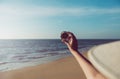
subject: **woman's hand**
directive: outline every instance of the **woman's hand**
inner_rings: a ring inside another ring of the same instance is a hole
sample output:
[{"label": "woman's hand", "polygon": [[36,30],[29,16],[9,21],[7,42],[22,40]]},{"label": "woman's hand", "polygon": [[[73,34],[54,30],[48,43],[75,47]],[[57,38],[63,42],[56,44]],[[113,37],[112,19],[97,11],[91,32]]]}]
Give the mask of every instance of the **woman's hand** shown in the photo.
[{"label": "woman's hand", "polygon": [[76,38],[74,34],[70,32],[65,32],[68,34],[67,41],[66,40],[61,38],[62,42],[63,42],[67,45],[70,50],[73,49],[71,50],[78,51],[78,43]]}]

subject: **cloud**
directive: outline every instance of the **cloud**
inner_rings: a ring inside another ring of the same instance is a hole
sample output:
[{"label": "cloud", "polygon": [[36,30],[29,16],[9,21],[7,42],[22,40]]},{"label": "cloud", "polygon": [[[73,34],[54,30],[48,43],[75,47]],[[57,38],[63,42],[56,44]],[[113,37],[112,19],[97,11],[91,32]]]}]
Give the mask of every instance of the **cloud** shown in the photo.
[{"label": "cloud", "polygon": [[88,15],[92,15],[96,14],[94,15],[98,14],[96,15],[105,14],[111,14],[120,13],[120,8],[105,8],[107,9],[103,8],[91,8],[87,7],[89,8],[84,7],[72,8],[67,7],[63,8],[59,7],[50,7],[34,6],[25,6],[9,5],[0,5],[0,16],[5,16],[3,15],[8,16],[18,16],[22,17],[21,16],[25,17],[40,16],[58,16],[63,15],[68,16],[66,15],[75,16]]},{"label": "cloud", "polygon": [[[34,28],[32,28],[38,24],[34,23],[32,26],[32,23],[29,23],[27,24],[26,20],[24,20],[26,17],[29,22],[29,18],[39,17],[45,17],[62,16],[84,16],[95,15],[93,16],[97,15],[110,14],[115,14],[113,15],[118,14],[119,16],[120,12],[120,8],[104,8],[88,7],[74,7],[76,8],[68,7],[57,7],[41,6],[25,5],[16,5],[4,4],[0,4],[0,37],[3,38],[11,38],[25,37],[31,35],[30,27],[31,25],[31,29],[33,32]],[[41,23],[40,22],[38,26],[42,26],[44,27],[45,25]],[[19,36],[17,37],[17,35],[24,35],[26,36]],[[36,32],[36,27],[35,30],[34,32]],[[120,24],[116,25],[116,26],[120,26],[118,25]],[[26,32],[24,33],[22,34],[22,32]],[[42,18],[39,18],[39,19],[40,20]],[[28,35],[26,34],[29,33]],[[62,24],[61,22],[60,24]],[[48,26],[50,26],[49,24]],[[28,29],[29,27],[29,31]],[[34,33],[33,35],[35,35]],[[116,17],[117,19],[117,16]]]},{"label": "cloud", "polygon": [[46,6],[48,7],[38,6],[22,5],[13,5],[3,4],[1,5],[0,6],[0,26],[5,27],[7,27],[11,25],[12,26],[17,26],[15,25],[19,26],[17,25],[21,26],[20,22],[22,22],[20,21],[24,22],[24,19],[27,18],[27,19],[37,17],[47,17],[51,16],[49,17],[58,16],[87,16],[92,15],[96,16],[94,15],[110,14],[120,14],[120,8],[106,8],[106,9],[104,8],[84,7],[70,8],[72,7],[68,8],[70,7],[50,7]]}]

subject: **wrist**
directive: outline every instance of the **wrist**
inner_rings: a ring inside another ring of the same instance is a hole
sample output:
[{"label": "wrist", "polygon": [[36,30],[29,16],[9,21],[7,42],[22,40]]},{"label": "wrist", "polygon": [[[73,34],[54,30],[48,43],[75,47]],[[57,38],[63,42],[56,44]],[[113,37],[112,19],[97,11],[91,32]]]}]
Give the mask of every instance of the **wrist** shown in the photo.
[{"label": "wrist", "polygon": [[72,51],[78,52],[78,49],[74,49],[70,47],[69,49],[72,53]]}]

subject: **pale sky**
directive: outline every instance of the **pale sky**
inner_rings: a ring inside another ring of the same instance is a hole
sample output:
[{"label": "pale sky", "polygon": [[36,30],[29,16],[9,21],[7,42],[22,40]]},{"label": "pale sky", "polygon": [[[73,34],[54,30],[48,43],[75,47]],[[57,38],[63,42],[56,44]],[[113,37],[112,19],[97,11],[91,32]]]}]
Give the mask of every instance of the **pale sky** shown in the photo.
[{"label": "pale sky", "polygon": [[61,32],[64,31],[70,31],[74,33],[78,37],[76,38],[85,39],[120,39],[120,0],[0,0],[0,39],[54,39],[59,38]]}]

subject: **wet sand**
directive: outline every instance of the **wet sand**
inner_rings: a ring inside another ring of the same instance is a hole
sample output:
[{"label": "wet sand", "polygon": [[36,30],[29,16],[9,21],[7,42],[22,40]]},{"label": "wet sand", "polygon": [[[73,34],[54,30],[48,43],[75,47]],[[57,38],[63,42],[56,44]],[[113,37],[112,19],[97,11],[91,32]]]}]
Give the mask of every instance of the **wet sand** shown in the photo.
[{"label": "wet sand", "polygon": [[44,64],[39,65],[37,66],[27,67],[20,69],[9,71],[5,72],[1,72],[0,75],[0,79],[86,79],[86,78],[81,68],[73,56],[69,56],[61,59],[59,59],[55,61]]}]

